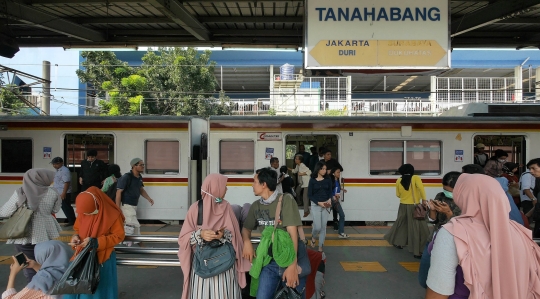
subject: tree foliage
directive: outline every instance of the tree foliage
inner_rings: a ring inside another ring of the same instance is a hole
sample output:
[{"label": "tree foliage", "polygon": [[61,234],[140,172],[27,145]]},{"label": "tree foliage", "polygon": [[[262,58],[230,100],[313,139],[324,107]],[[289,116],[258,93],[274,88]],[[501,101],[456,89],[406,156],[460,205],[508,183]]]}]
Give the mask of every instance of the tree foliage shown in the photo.
[{"label": "tree foliage", "polygon": [[202,116],[230,114],[231,108],[230,101],[224,94],[220,93],[218,98],[213,97],[216,91],[216,83],[214,75],[215,62],[210,61],[210,51],[199,53],[195,48],[158,48],[156,52],[151,49],[142,57],[142,63],[140,67],[135,68],[118,59],[113,52],[83,52],[82,57],[86,59],[82,64],[85,69],[76,71],[82,83],[90,83],[96,90],[96,95],[102,99],[107,96],[108,100],[101,100],[99,104],[102,114],[111,115],[198,115]]},{"label": "tree foliage", "polygon": [[0,112],[12,115],[23,114],[28,114],[28,106],[17,97],[20,93],[17,86],[8,84],[9,85],[5,85],[3,75],[4,74],[0,73]]}]

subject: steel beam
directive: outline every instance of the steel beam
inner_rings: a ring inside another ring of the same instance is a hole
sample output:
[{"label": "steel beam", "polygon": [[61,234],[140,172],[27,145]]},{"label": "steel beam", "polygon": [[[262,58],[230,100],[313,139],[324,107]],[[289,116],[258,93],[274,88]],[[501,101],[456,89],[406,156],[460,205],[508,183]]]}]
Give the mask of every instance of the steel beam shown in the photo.
[{"label": "steel beam", "polygon": [[512,1],[500,0],[480,9],[465,15],[459,19],[451,21],[451,37],[457,36],[466,32],[492,24],[507,18],[511,18],[520,14],[533,6],[540,4],[540,0],[528,0]]},{"label": "steel beam", "polygon": [[506,19],[498,21],[496,24],[540,24],[540,18],[508,18],[510,19]]},{"label": "steel beam", "polygon": [[203,23],[296,23],[300,24],[303,23],[303,17],[291,16],[258,16],[254,17],[240,16],[226,17],[207,16],[197,18]]},{"label": "steel beam", "polygon": [[186,10],[180,2],[176,0],[146,0],[161,11],[172,20],[176,23],[183,27],[185,30],[189,32],[199,40],[206,41],[210,40],[210,34],[206,27],[202,24]]},{"label": "steel beam", "polygon": [[78,24],[71,22],[59,17],[42,11],[33,7],[9,1],[4,1],[4,5],[0,5],[0,14],[4,14],[12,18],[25,23],[73,37],[80,40],[88,42],[103,42],[106,40],[104,35],[100,32],[90,29]]},{"label": "steel beam", "polygon": [[270,37],[287,37],[294,36],[303,37],[303,30],[289,30],[269,29],[265,29],[257,30],[249,29],[245,30],[239,29],[215,29],[211,31],[216,39],[219,36],[237,36]]},{"label": "steel beam", "polygon": [[175,23],[174,21],[166,17],[95,17],[91,18],[72,18],[66,19],[75,23],[84,24],[138,24],[142,23],[151,24],[160,24]]}]

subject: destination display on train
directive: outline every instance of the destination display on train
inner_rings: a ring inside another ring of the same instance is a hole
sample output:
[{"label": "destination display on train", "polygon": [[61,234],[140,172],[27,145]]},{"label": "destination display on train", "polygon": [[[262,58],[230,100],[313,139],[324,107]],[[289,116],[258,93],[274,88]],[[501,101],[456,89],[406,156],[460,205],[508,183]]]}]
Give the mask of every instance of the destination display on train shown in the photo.
[{"label": "destination display on train", "polygon": [[449,15],[449,5],[448,0],[405,0],[401,1],[389,0],[368,1],[364,0],[306,0],[306,26],[304,64],[307,69],[427,69],[450,68]]}]

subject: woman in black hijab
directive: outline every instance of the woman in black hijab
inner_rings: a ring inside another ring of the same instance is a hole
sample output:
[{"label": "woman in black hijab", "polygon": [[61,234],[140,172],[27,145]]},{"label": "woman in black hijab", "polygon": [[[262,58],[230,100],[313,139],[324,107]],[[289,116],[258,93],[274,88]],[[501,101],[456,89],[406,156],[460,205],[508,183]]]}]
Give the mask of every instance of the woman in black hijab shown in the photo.
[{"label": "woman in black hijab", "polygon": [[410,164],[404,164],[397,170],[402,176],[396,182],[396,195],[400,200],[397,218],[391,229],[384,237],[387,241],[395,247],[401,249],[407,246],[409,251],[412,252],[415,258],[420,258],[429,235],[429,231],[426,220],[418,220],[412,217],[416,204],[420,203],[426,206],[426,197],[424,188],[420,177],[414,174],[414,167]]}]

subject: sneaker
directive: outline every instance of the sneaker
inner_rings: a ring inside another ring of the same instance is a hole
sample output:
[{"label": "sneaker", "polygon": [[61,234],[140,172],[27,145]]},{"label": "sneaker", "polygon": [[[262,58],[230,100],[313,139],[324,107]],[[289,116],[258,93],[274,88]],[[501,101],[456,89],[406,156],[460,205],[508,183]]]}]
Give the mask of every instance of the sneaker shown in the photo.
[{"label": "sneaker", "polygon": [[350,236],[344,233],[341,233],[340,235],[339,233],[339,238],[344,239],[350,238],[348,237]]}]

